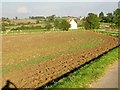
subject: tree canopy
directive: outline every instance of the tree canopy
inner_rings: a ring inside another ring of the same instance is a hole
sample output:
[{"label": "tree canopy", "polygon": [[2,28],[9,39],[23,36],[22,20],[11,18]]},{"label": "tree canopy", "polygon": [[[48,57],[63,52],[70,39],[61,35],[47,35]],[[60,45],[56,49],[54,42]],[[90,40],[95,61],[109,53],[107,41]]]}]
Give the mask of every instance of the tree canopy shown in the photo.
[{"label": "tree canopy", "polygon": [[103,22],[104,20],[104,13],[102,12],[100,12],[99,16],[100,22]]},{"label": "tree canopy", "polygon": [[70,25],[68,21],[64,19],[63,18],[59,24],[59,27],[60,29],[68,31],[68,30],[70,27]]},{"label": "tree canopy", "polygon": [[99,19],[96,14],[92,13],[89,13],[85,20],[85,29],[98,29],[99,27]]},{"label": "tree canopy", "polygon": [[118,9],[120,8],[116,9],[113,13],[114,16],[113,21],[118,27],[119,29],[120,27],[120,9]]}]

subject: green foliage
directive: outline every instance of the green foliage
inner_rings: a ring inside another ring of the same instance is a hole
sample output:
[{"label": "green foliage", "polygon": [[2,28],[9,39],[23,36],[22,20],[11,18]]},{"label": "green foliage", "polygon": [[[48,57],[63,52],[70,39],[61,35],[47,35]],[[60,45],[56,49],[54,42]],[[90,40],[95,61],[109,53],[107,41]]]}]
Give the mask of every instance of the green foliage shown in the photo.
[{"label": "green foliage", "polygon": [[52,15],[47,17],[47,21],[50,23],[53,23],[55,18],[55,15]]},{"label": "green foliage", "polygon": [[106,17],[105,18],[105,22],[110,23],[111,23],[110,27],[114,29],[116,28],[120,28],[120,9],[118,8],[112,13],[108,13]]},{"label": "green foliage", "polygon": [[113,14],[114,16],[113,21],[119,29],[120,27],[120,9],[119,8],[115,10]]},{"label": "green foliage", "polygon": [[113,22],[113,14],[111,13],[107,13],[106,22],[111,23]]},{"label": "green foliage", "polygon": [[13,30],[25,30],[29,29],[27,30],[32,29],[42,29],[42,27],[40,26],[32,26],[34,25],[30,26],[20,25],[22,26],[15,28],[10,29]]},{"label": "green foliage", "polygon": [[99,15],[100,18],[104,17],[104,13],[102,11]]},{"label": "green foliage", "polygon": [[29,16],[29,19],[45,19],[45,17],[43,16]]},{"label": "green foliage", "polygon": [[52,28],[66,30],[67,31],[70,27],[69,21],[68,23],[67,20],[63,19],[59,19],[61,18],[57,19],[56,20],[55,15],[51,15],[52,16],[48,16],[46,19],[46,23],[47,23],[45,27],[48,31],[49,30]]},{"label": "green foliage", "polygon": [[45,29],[49,30],[52,29],[52,25],[50,23],[46,23],[45,28]]},{"label": "green foliage", "polygon": [[2,23],[2,31],[5,31],[6,30],[5,25],[6,24]]},{"label": "green foliage", "polygon": [[55,18],[54,25],[55,29],[59,29],[60,27],[60,20],[56,19]]},{"label": "green foliage", "polygon": [[114,13],[107,13],[107,16],[104,16],[103,12],[100,13],[99,16],[101,22],[110,23],[111,25],[109,26],[113,29],[118,28],[120,28],[120,9],[118,8],[114,11],[112,12]]},{"label": "green foliage", "polygon": [[64,19],[63,18],[59,24],[59,27],[60,29],[68,31],[68,30],[70,27],[70,25],[68,21]]},{"label": "green foliage", "polygon": [[96,14],[92,13],[89,13],[85,20],[85,24],[83,25],[85,25],[85,29],[98,29],[100,24],[99,23],[99,19]]},{"label": "green foliage", "polygon": [[39,20],[36,20],[36,24],[40,23],[39,22]]},{"label": "green foliage", "polygon": [[100,12],[99,16],[100,22],[103,22],[104,20],[104,13],[102,12]]}]

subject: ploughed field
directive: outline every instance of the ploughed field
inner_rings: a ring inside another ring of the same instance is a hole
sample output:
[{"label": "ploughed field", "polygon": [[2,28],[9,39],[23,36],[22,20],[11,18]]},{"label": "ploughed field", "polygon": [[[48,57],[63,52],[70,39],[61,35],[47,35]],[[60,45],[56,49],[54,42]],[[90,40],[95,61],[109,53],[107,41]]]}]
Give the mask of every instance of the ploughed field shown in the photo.
[{"label": "ploughed field", "polygon": [[39,87],[46,84],[47,83],[52,80],[57,78],[79,66],[83,64],[88,61],[92,60],[92,59],[97,57],[102,54],[119,45],[118,43],[118,39],[114,37],[105,35],[98,33],[87,31],[68,31],[64,32],[47,32],[28,34],[8,35],[3,35],[2,38],[2,82],[4,87],[6,80],[10,80],[12,82],[19,88],[32,88]]}]

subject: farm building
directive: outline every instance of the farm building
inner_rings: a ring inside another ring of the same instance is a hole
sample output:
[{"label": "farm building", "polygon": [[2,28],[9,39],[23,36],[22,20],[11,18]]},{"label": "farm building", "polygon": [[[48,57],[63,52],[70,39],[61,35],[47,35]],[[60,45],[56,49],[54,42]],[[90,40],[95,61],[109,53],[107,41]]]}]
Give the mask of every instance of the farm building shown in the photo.
[{"label": "farm building", "polygon": [[77,24],[75,20],[73,19],[71,19],[70,22],[71,27],[68,29],[77,29]]}]

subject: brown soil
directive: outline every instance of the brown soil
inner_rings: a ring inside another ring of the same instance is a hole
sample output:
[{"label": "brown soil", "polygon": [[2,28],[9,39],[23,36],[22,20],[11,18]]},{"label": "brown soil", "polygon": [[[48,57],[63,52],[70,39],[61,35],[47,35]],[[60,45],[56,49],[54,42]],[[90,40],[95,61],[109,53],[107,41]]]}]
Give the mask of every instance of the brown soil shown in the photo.
[{"label": "brown soil", "polygon": [[[4,86],[4,82],[7,80],[11,80],[18,88],[32,88],[39,87],[58,77],[72,70],[76,67],[77,67],[94,58],[97,57],[105,52],[106,52],[110,49],[117,46],[118,44],[118,39],[117,39],[113,37],[100,34],[96,33],[86,32],[86,36],[90,34],[97,35],[98,35],[99,39],[97,40],[101,39],[103,43],[97,46],[96,46],[79,51],[75,52],[71,54],[69,54],[63,57],[59,57],[55,59],[49,60],[46,62],[41,63],[36,65],[32,65],[24,68],[21,68],[18,72],[18,70],[14,72],[8,73],[10,74],[3,75],[3,79],[2,81]],[[43,42],[49,44],[51,40],[54,41],[55,39],[55,43],[59,43],[63,41],[64,42],[67,40],[65,39],[70,40],[64,36],[64,38],[60,39],[56,38],[58,39],[56,41],[55,36],[53,38],[51,35],[51,39],[49,39],[46,41],[43,40]],[[31,39],[27,40],[34,43],[34,40],[32,42],[32,36]],[[89,41],[89,39],[88,39],[82,43]],[[55,49],[53,53],[55,53],[56,50]],[[23,49],[26,49],[24,46]],[[21,42],[21,39],[20,41],[17,42]],[[25,37],[27,36],[22,36]],[[9,37],[8,35],[7,37]],[[16,39],[15,37],[14,39]],[[3,48],[5,48],[4,46]],[[23,57],[25,57],[24,55]],[[50,34],[49,35],[50,37]],[[10,37],[11,39],[11,36]],[[21,45],[22,47],[22,44]],[[29,48],[29,45],[28,46]]]}]

